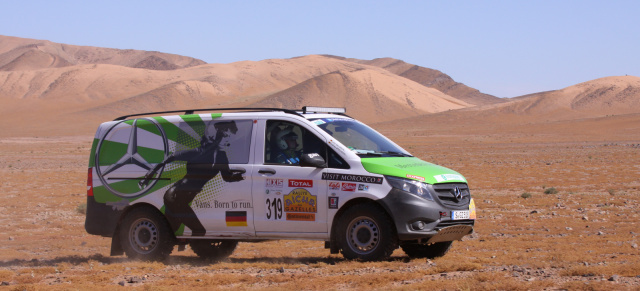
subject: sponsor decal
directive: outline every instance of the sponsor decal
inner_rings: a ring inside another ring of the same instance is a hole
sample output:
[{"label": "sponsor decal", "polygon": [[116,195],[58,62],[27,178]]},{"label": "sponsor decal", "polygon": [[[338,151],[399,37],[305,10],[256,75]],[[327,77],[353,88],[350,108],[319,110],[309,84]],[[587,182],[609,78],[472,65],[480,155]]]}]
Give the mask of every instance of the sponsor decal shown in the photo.
[{"label": "sponsor decal", "polygon": [[313,186],[313,180],[295,180],[293,179],[288,182],[289,187],[298,188],[302,187],[307,188],[312,188]]},{"label": "sponsor decal", "polygon": [[283,188],[284,184],[284,180],[282,179],[273,179],[269,178],[267,179],[266,180],[266,187],[269,188]]},{"label": "sponsor decal", "polygon": [[369,190],[369,186],[364,184],[359,184],[358,187],[358,191],[367,191]]},{"label": "sponsor decal", "polygon": [[303,188],[298,188],[293,190],[288,194],[284,196],[284,212],[296,212],[317,213],[317,196],[313,195],[307,190]]},{"label": "sponsor decal", "polygon": [[329,201],[328,205],[329,209],[338,209],[339,201],[339,197],[329,197]]},{"label": "sponsor decal", "polygon": [[423,177],[409,174],[408,174],[405,176],[408,178],[417,180],[425,182],[423,181],[427,180]]},{"label": "sponsor decal", "polygon": [[301,221],[315,221],[315,214],[313,213],[286,213],[286,220]]},{"label": "sponsor decal", "polygon": [[329,182],[329,189],[332,190],[340,190],[341,186],[341,183],[339,182]]},{"label": "sponsor decal", "polygon": [[358,175],[345,174],[333,173],[322,173],[322,179],[325,180],[341,181],[366,183],[381,184],[383,183],[383,178],[381,177],[370,176]]},{"label": "sponsor decal", "polygon": [[226,211],[225,213],[225,217],[226,225],[229,227],[244,226],[248,226],[247,223],[247,212],[245,211]]},{"label": "sponsor decal", "polygon": [[434,176],[437,182],[443,182],[451,180],[455,180],[466,181],[466,179],[460,175],[456,174],[440,174],[442,175],[438,175]]},{"label": "sponsor decal", "polygon": [[402,169],[411,168],[420,167],[424,167],[425,165],[425,163],[408,163],[404,164],[399,164],[393,165],[396,167]]},{"label": "sponsor decal", "polygon": [[354,192],[356,188],[356,184],[354,183],[342,183],[342,186],[341,190],[344,191],[350,192]]}]

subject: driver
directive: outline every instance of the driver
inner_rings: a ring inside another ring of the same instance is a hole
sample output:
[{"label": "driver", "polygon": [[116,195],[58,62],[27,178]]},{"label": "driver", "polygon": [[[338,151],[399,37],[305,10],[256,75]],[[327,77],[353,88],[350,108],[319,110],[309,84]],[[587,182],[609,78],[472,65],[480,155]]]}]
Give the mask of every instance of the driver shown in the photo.
[{"label": "driver", "polygon": [[300,161],[301,150],[296,150],[298,147],[298,135],[289,129],[285,129],[278,133],[276,137],[277,147],[279,151],[276,155],[276,159],[277,163],[283,164],[294,165],[298,165]]}]

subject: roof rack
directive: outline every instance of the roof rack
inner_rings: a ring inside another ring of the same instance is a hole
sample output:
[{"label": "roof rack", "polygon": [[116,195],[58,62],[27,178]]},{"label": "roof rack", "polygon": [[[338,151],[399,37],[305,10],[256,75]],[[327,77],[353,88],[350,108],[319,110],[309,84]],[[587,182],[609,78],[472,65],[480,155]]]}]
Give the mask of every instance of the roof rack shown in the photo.
[{"label": "roof rack", "polygon": [[302,115],[294,110],[278,108],[209,108],[207,109],[197,109],[179,110],[167,111],[153,112],[134,114],[126,115],[118,117],[114,121],[124,120],[130,117],[147,115],[151,115],[171,113],[177,113],[184,112],[184,114],[193,114],[197,111],[250,111],[248,112],[257,111],[280,111],[285,113],[297,115],[302,117]]}]

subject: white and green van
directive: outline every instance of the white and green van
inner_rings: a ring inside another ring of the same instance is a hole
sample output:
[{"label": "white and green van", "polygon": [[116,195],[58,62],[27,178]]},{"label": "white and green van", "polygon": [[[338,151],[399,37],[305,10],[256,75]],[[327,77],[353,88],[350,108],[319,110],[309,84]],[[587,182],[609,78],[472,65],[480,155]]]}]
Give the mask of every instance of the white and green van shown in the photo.
[{"label": "white and green van", "polygon": [[283,239],[323,240],[332,253],[342,253],[347,259],[384,260],[399,246],[411,257],[436,257],[444,255],[455,241],[472,232],[476,216],[474,203],[465,178],[455,171],[420,160],[368,126],[346,115],[343,108],[305,107],[301,110],[268,108],[216,109],[159,112],[124,116],[99,126],[92,147],[88,172],[86,229],[88,233],[112,238],[111,254],[146,260],[163,260],[178,246],[181,251],[187,244],[201,257],[219,259],[229,256],[240,242],[254,242]]}]

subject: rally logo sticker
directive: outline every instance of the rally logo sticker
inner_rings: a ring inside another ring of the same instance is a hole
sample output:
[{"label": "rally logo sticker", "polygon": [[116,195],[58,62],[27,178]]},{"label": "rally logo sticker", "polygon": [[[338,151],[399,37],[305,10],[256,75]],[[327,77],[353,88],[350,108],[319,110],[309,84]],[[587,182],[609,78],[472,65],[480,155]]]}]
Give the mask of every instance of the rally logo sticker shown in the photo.
[{"label": "rally logo sticker", "polygon": [[405,176],[408,178],[417,180],[425,182],[423,181],[427,180],[423,177],[409,174],[408,174]]},{"label": "rally logo sticker", "polygon": [[357,184],[353,183],[342,183],[342,185],[341,190],[344,191],[350,192],[354,192],[356,189]]},{"label": "rally logo sticker", "polygon": [[313,213],[286,213],[286,220],[299,221],[315,221],[315,214]]},{"label": "rally logo sticker", "polygon": [[284,184],[284,180],[282,179],[275,179],[267,178],[266,181],[266,187],[269,188],[283,188]]},{"label": "rally logo sticker", "polygon": [[298,188],[293,190],[288,194],[284,195],[284,211],[286,214],[286,220],[299,221],[315,221],[315,214],[317,211],[317,196],[310,193],[307,189],[302,188]]},{"label": "rally logo sticker", "polygon": [[453,180],[465,181],[466,183],[466,179],[462,176],[457,174],[440,174],[442,175],[438,175],[434,176],[437,182],[443,182]]},{"label": "rally logo sticker", "polygon": [[341,188],[341,183],[339,182],[329,182],[329,189],[332,190],[340,190]]},{"label": "rally logo sticker", "polygon": [[313,186],[313,180],[302,180],[290,179],[288,183],[289,187],[298,188],[302,187],[305,188],[312,188]]},{"label": "rally logo sticker", "polygon": [[333,173],[322,173],[322,180],[344,181],[349,182],[371,183],[378,184],[383,184],[383,178],[381,177],[370,176],[358,175],[345,174]]},{"label": "rally logo sticker", "polygon": [[329,209],[338,209],[339,203],[339,197],[329,197],[329,201],[328,206]]}]

